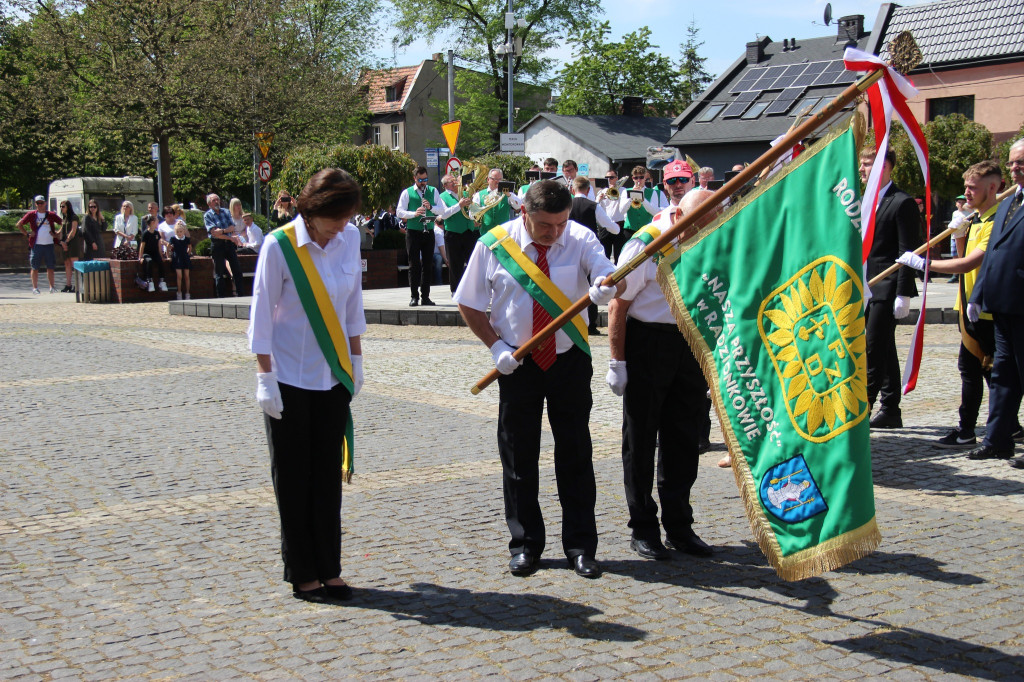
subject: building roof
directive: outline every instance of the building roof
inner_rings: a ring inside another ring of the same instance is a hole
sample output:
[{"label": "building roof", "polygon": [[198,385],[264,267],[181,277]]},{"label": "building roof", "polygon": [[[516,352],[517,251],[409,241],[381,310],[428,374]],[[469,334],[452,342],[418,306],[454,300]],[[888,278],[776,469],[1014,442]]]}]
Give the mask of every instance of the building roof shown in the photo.
[{"label": "building roof", "polygon": [[647,147],[661,145],[671,133],[671,118],[612,115],[575,116],[539,113],[519,128],[520,133],[524,131],[540,119],[544,119],[570,137],[608,157],[613,164],[627,161],[646,158]]},{"label": "building roof", "polygon": [[[796,48],[766,38],[762,38],[763,56],[757,63],[750,63],[746,56],[742,56],[672,123],[676,129],[667,144],[684,148],[689,145],[755,142],[768,142],[787,132],[798,114],[807,110],[817,112],[857,79],[857,74],[845,70],[842,59],[847,42],[831,36],[794,42]],[[864,49],[867,39],[866,34],[857,41],[858,48]]]},{"label": "building roof", "polygon": [[[358,86],[366,88],[367,105],[372,114],[381,114],[398,112],[402,110],[425,61],[418,65],[382,70],[369,70],[363,73]],[[389,87],[395,87],[394,98],[389,102],[387,96]]]},{"label": "building roof", "polygon": [[904,7],[894,4],[883,4],[875,24],[878,44],[876,52],[883,60],[889,61],[889,54],[885,44],[905,29],[911,32],[923,55],[923,64],[932,66],[947,65],[963,66],[972,62],[1024,57],[1024,0],[941,0],[937,2]]}]

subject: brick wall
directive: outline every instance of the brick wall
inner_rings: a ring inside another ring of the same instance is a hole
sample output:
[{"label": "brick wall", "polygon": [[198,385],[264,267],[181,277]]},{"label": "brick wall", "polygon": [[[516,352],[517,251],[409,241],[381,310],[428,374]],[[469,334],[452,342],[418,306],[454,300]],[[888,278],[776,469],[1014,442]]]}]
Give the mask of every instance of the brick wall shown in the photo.
[{"label": "brick wall", "polygon": [[[0,267],[7,267],[28,270],[28,247],[27,240],[20,231],[0,233]],[[189,228],[193,249],[199,241],[207,238],[206,230],[201,228]],[[109,256],[112,250],[115,236],[108,225],[108,230],[103,233],[103,237],[105,248],[105,253]],[[63,251],[59,246],[55,248],[56,262],[58,269],[63,266]]]}]

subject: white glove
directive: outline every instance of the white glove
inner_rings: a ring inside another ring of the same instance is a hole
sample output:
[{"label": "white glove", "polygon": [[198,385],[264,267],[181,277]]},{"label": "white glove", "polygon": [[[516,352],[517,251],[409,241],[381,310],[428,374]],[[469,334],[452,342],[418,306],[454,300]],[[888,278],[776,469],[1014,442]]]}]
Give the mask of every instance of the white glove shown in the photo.
[{"label": "white glove", "polygon": [[909,300],[907,296],[897,296],[894,302],[893,313],[895,319],[899,320],[908,316],[910,311]]},{"label": "white glove", "polygon": [[609,362],[609,369],[606,378],[606,382],[613,393],[617,396],[623,396],[627,382],[626,361],[611,359]]},{"label": "white glove", "polygon": [[589,288],[589,297],[592,302],[597,305],[604,305],[609,303],[616,295],[616,287],[614,284],[609,286],[603,286],[595,284]]},{"label": "white glove", "polygon": [[362,355],[352,355],[351,359],[353,371],[353,380],[354,388],[352,397],[355,397],[360,391],[364,384],[363,357]]},{"label": "white glove", "polygon": [[283,404],[275,372],[268,372],[264,373],[256,373],[258,383],[257,387],[256,398],[262,410],[270,417],[276,419],[280,419],[283,411]]},{"label": "white glove", "polygon": [[896,260],[897,263],[910,267],[917,270],[924,271],[926,264],[925,259],[913,252],[907,251]]},{"label": "white glove", "polygon": [[499,338],[490,348],[493,360],[496,368],[501,374],[506,375],[510,374],[522,365],[522,361],[516,359],[513,355],[513,348]]},{"label": "white glove", "polygon": [[981,310],[979,305],[972,303],[968,303],[966,310],[966,316],[971,323],[978,322],[980,315]]},{"label": "white glove", "polygon": [[965,236],[969,227],[969,219],[972,214],[965,215],[961,213],[957,212],[948,225],[948,228],[954,230],[952,237],[957,238]]}]

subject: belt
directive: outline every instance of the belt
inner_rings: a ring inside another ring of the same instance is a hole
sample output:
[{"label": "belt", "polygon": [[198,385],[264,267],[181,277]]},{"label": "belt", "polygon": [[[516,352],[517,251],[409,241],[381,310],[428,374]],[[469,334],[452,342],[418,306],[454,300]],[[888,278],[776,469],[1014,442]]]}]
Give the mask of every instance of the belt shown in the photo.
[{"label": "belt", "polygon": [[637,324],[651,329],[666,332],[682,333],[679,330],[677,325],[673,323],[650,322],[642,321],[636,318],[628,317],[627,323]]}]

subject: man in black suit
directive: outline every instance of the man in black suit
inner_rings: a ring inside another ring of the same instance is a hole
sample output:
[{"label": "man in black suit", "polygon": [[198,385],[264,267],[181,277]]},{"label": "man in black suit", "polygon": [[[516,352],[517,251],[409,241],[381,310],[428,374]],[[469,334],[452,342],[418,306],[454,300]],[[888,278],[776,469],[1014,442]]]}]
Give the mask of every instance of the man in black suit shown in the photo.
[{"label": "man in black suit", "polygon": [[[1020,296],[1024,288],[1024,210],[1020,209],[1024,193],[1024,140],[1019,140],[1010,147],[1008,168],[1017,187],[1013,196],[1003,201],[997,210],[985,257],[982,263],[967,309],[967,317],[975,322],[982,311],[992,314],[995,334],[995,351],[990,382],[990,408],[987,431],[981,446],[966,455],[971,459],[1012,458],[1014,451],[1013,433],[1016,428],[1024,383],[1024,297]],[[1024,457],[1010,461],[1011,466],[1024,469]]]},{"label": "man in black suit", "polygon": [[[586,227],[597,235],[601,234],[600,227],[609,234],[617,234],[620,230],[619,226],[610,218],[605,210],[597,203],[587,198],[591,188],[588,178],[577,176],[571,183],[569,188],[573,197],[569,219]],[[598,308],[597,304],[591,304],[588,309],[589,325],[588,334],[593,335],[599,335],[598,322]]]},{"label": "man in black suit", "polygon": [[[909,298],[917,296],[914,272],[911,268],[902,268],[870,288],[872,296],[865,313],[868,401],[873,408],[876,398],[880,397],[881,406],[870,422],[870,426],[877,429],[902,428],[900,405],[902,390],[900,369],[895,340],[895,321],[909,315]],[[871,279],[889,267],[900,255],[917,247],[920,233],[920,218],[915,200],[891,182],[891,173],[896,157],[890,148],[884,157],[872,245],[867,260],[867,279]],[[859,169],[862,182],[866,182],[876,156],[872,148],[861,152]]]}]

